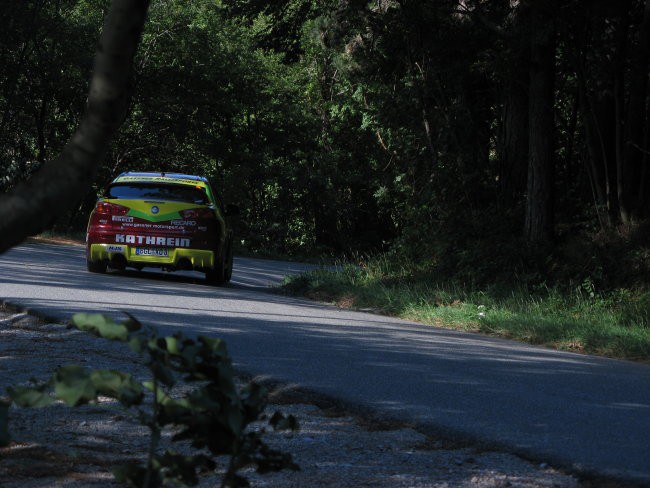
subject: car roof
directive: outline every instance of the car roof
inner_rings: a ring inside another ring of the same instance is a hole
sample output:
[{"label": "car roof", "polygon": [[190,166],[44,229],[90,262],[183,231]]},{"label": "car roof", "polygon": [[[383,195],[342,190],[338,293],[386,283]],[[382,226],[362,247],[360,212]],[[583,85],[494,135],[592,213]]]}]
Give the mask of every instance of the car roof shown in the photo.
[{"label": "car roof", "polygon": [[150,183],[167,183],[184,184],[197,186],[205,186],[208,184],[208,180],[204,177],[193,175],[177,173],[157,172],[124,172],[114,179],[111,183],[127,183],[131,182]]}]

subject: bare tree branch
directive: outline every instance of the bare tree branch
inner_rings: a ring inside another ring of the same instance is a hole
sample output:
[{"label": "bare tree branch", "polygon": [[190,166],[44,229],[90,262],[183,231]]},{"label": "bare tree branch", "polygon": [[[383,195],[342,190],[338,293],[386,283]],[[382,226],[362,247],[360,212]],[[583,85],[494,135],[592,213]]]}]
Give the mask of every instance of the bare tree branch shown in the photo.
[{"label": "bare tree branch", "polygon": [[113,0],[105,21],[95,60],[95,67],[89,90],[87,107],[79,127],[63,150],[60,156],[48,162],[27,181],[19,185],[10,193],[0,196],[0,254],[26,238],[48,228],[62,214],[72,208],[89,189],[112,138],[123,121],[126,112],[133,61],[145,21],[149,0]]}]

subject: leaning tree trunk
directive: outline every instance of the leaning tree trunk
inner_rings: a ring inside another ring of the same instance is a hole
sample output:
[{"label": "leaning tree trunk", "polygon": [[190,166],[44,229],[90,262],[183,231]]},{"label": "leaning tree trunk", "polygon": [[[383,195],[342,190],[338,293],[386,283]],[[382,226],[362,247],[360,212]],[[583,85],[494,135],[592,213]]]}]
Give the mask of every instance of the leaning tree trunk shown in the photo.
[{"label": "leaning tree trunk", "polygon": [[554,117],[553,113],[554,99],[555,50],[554,0],[529,0],[531,12],[531,52],[529,104],[529,150],[525,229],[525,236],[530,243],[550,242],[554,238],[553,192],[554,176]]},{"label": "leaning tree trunk", "polygon": [[48,228],[61,215],[76,205],[81,197],[88,191],[113,136],[123,121],[126,112],[133,61],[145,20],[149,0],[113,0],[106,19],[96,55],[94,71],[89,91],[87,108],[79,127],[58,158],[47,162],[27,181],[19,185],[10,193],[0,197],[0,253],[19,243],[25,238]]}]

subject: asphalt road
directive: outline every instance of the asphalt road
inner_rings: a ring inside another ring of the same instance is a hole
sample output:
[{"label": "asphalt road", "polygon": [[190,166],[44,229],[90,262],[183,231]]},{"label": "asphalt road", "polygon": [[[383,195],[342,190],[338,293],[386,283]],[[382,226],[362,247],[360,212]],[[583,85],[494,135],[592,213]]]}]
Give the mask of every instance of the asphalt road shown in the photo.
[{"label": "asphalt road", "polygon": [[65,321],[76,311],[102,311],[118,317],[122,309],[167,332],[181,330],[189,334],[210,334],[225,338],[238,369],[252,374],[266,376],[305,387],[418,425],[425,432],[453,435],[506,449],[538,460],[592,474],[612,476],[650,486],[650,366],[531,347],[509,341],[438,329],[380,316],[341,310],[330,306],[268,293],[267,286],[278,283],[284,275],[306,269],[309,265],[236,258],[232,284],[222,288],[207,287],[198,273],[126,272],[97,275],[86,272],[83,246],[25,244],[0,256],[0,299]]}]

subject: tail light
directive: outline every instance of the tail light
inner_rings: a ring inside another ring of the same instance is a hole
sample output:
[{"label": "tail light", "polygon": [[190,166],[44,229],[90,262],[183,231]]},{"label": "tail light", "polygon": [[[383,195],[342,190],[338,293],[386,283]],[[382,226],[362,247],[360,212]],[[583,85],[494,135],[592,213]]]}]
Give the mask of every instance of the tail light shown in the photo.
[{"label": "tail light", "polygon": [[121,205],[105,202],[100,201],[96,203],[95,211],[100,214],[113,215],[125,215],[129,212],[129,208]]}]

